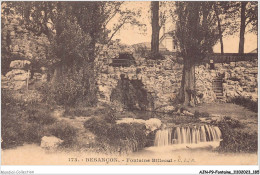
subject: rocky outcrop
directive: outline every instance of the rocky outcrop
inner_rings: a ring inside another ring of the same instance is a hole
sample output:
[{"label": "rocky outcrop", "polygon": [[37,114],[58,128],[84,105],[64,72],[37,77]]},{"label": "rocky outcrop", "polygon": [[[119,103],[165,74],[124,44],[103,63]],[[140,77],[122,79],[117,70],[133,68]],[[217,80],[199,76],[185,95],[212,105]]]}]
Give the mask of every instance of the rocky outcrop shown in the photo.
[{"label": "rocky outcrop", "polygon": [[182,69],[182,65],[175,63],[169,58],[169,59],[158,61],[151,61],[140,64],[142,65],[127,67],[115,67],[109,66],[104,64],[102,68],[101,72],[98,77],[98,84],[99,90],[98,97],[100,102],[111,103],[111,97],[112,91],[118,86],[118,82],[123,79],[121,78],[127,79],[130,81],[135,81],[139,80],[143,85],[142,89],[145,89],[150,99],[153,100],[153,109],[148,109],[151,110],[158,109],[158,111],[162,109],[162,107],[171,105],[171,101],[177,94],[181,83]]},{"label": "rocky outcrop", "polygon": [[25,88],[26,88],[27,82],[28,81],[29,81],[30,74],[29,70],[28,70],[31,63],[27,60],[15,60],[10,63],[10,68],[12,68],[12,70],[8,72],[7,72],[5,76],[2,75],[2,85],[4,85],[3,88],[6,88],[15,90],[19,90]]},{"label": "rocky outcrop", "polygon": [[232,62],[230,64],[224,63],[225,64],[219,63],[215,64],[215,69],[213,70],[207,69],[207,67],[203,65],[196,67],[196,87],[198,91],[203,94],[202,102],[208,103],[216,101],[216,96],[213,91],[212,84],[214,78],[221,74],[223,75],[223,94],[224,98],[222,101],[226,102],[235,97],[239,96],[251,99],[256,102],[258,98],[257,95],[257,77],[258,69],[257,64],[258,66],[257,60],[252,61],[241,61],[236,63]]},{"label": "rocky outcrop", "polygon": [[147,130],[150,132],[155,131],[155,130],[160,128],[162,124],[161,120],[160,120],[156,118],[151,118],[148,120],[139,119],[129,118],[123,118],[121,119],[116,121],[117,124],[124,123],[130,124],[132,123],[136,123],[143,124],[145,125]]},{"label": "rocky outcrop", "polygon": [[[153,101],[153,108],[151,110],[162,112],[169,112],[175,109],[172,105],[172,102],[177,96],[181,83],[183,65],[174,60],[174,59],[171,55],[164,60],[153,61],[153,60],[138,59],[137,66],[125,67],[112,67],[107,64],[103,64],[99,75],[98,76],[97,81],[99,90],[98,95],[98,100],[101,102],[111,104],[111,95],[113,90],[118,87],[118,82],[122,80],[122,77],[131,81],[134,80],[138,80],[142,82],[143,86],[142,88],[145,89]],[[242,61],[235,63],[231,62],[230,64],[223,63],[217,63],[214,70],[210,70],[208,65],[197,65],[195,69],[196,85],[196,92],[198,103],[210,103],[218,101],[217,98],[216,93],[213,88],[213,83],[214,79],[223,74],[223,97],[220,101],[226,102],[231,98],[238,96],[246,97],[257,101],[257,60],[253,61]]]}]

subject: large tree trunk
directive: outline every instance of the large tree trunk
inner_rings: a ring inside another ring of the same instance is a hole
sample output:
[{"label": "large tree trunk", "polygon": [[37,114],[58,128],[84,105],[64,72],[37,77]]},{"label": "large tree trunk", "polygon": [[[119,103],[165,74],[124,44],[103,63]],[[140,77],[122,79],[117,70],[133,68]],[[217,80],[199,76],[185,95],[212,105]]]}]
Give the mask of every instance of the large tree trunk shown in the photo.
[{"label": "large tree trunk", "polygon": [[96,39],[94,34],[92,32],[91,35],[90,33],[91,37],[92,38],[89,46],[90,46],[88,57],[88,61],[86,60],[84,60],[83,71],[83,77],[84,89],[83,93],[84,99],[83,98],[84,104],[86,104],[88,106],[95,106],[97,102],[97,92],[96,79],[95,60],[95,53]]},{"label": "large tree trunk", "polygon": [[182,79],[181,86],[179,94],[179,98],[181,103],[183,103],[183,105],[188,106],[186,105],[194,106],[195,104],[194,93],[195,95],[195,64],[191,61],[193,60],[188,59],[184,59],[184,63]]},{"label": "large tree trunk", "polygon": [[83,98],[83,104],[87,105],[88,106],[95,106],[97,102],[97,92],[96,79],[96,75],[94,62],[89,62],[84,64],[84,77],[83,81],[84,85]]},{"label": "large tree trunk", "polygon": [[217,20],[218,25],[218,29],[220,42],[221,50],[221,54],[224,54],[224,48],[223,39],[221,26],[221,22],[219,16],[218,10],[215,4],[214,7],[214,8]]},{"label": "large tree trunk", "polygon": [[239,53],[244,53],[244,45],[245,39],[244,39],[246,24],[245,25],[246,21],[246,18],[245,13],[247,2],[241,2],[241,21],[240,30],[240,34],[239,49]]},{"label": "large tree trunk", "polygon": [[152,35],[151,46],[151,50],[152,54],[156,55],[157,54],[159,53],[159,33],[160,29],[159,22],[159,1],[153,1],[151,2],[152,18]]}]

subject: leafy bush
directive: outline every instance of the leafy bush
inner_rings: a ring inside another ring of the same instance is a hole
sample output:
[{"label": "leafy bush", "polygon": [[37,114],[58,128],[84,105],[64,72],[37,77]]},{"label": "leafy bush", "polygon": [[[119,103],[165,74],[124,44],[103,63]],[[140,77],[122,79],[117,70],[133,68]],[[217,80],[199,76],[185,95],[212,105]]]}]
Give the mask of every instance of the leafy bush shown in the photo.
[{"label": "leafy bush", "polygon": [[77,129],[65,121],[58,121],[47,127],[47,132],[49,132],[49,134],[59,138],[63,140],[64,140],[63,145],[63,146],[67,147],[72,146],[75,141],[77,133]]},{"label": "leafy bush", "polygon": [[87,129],[88,129],[95,134],[95,135],[100,136],[106,135],[108,130],[111,126],[111,123],[106,122],[104,119],[105,118],[97,117],[93,117],[91,118],[84,123],[84,127]]},{"label": "leafy bush", "polygon": [[196,123],[200,122],[200,120],[198,118],[194,117],[190,117],[178,115],[175,116],[171,118],[173,119],[169,119],[168,121],[169,123],[173,123],[177,125],[181,124]]},{"label": "leafy bush", "polygon": [[231,119],[228,117],[218,123],[218,125],[221,131],[223,140],[221,141],[219,149],[220,152],[257,152],[258,148],[258,140],[257,142],[258,135],[256,132],[252,134],[244,132],[238,129],[242,126],[241,123],[237,120]]},{"label": "leafy bush", "polygon": [[227,125],[228,127],[233,128],[242,128],[243,126],[241,122],[238,120],[230,118],[232,117],[226,116],[222,119],[224,120],[219,121],[218,124],[222,126],[222,125],[225,126]]},{"label": "leafy bush", "polygon": [[199,112],[196,110],[194,114],[194,117],[199,118],[200,117],[209,118],[210,116],[211,115],[207,112]]},{"label": "leafy bush", "polygon": [[43,125],[48,125],[54,123],[56,120],[57,119],[52,116],[51,115],[51,114],[45,111],[37,109],[29,108],[26,112],[28,116],[28,122],[33,123],[37,123]]},{"label": "leafy bush", "polygon": [[240,96],[239,97],[235,97],[230,100],[230,102],[238,105],[243,106],[247,108],[252,111],[257,113],[258,111],[258,102],[256,102],[248,98],[247,98]]},{"label": "leafy bush", "polygon": [[145,125],[141,124],[133,123],[135,124],[126,124],[124,123],[120,124],[116,124],[113,122],[107,122],[105,118],[103,117],[93,117],[84,123],[84,127],[94,133],[97,137],[97,145],[103,151],[107,151],[111,150],[115,152],[119,151],[120,152],[126,152],[124,153],[135,151],[145,146],[147,141],[146,136],[145,129]]},{"label": "leafy bush", "polygon": [[40,143],[41,138],[46,133],[44,129],[47,125],[52,124],[55,120],[50,113],[50,108],[43,104],[34,104],[23,102],[25,101],[18,100],[12,97],[12,93],[9,91],[2,91],[2,111],[1,109],[2,120],[1,124],[2,124],[1,130],[2,134],[2,148],[8,148],[20,145],[24,143]]},{"label": "leafy bush", "polygon": [[1,145],[3,149],[7,148],[22,144],[23,142],[22,125],[21,120],[20,120],[18,115],[12,114],[2,109],[1,116],[2,114],[1,125],[1,133],[2,143]]},{"label": "leafy bush", "polygon": [[79,72],[72,75],[69,75],[65,76],[60,80],[50,85],[49,83],[44,84],[44,85],[39,88],[40,91],[43,95],[43,100],[48,103],[60,105],[71,106],[75,106],[78,100],[81,99],[84,89],[82,81],[83,77],[83,74]]}]

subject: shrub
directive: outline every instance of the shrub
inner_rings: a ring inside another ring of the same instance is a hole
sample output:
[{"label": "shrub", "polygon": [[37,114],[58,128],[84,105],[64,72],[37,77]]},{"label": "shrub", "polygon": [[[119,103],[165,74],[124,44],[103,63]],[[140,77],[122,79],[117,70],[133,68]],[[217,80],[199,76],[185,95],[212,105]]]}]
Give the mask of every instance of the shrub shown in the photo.
[{"label": "shrub", "polygon": [[2,125],[1,129],[2,135],[2,146],[4,149],[20,145],[24,143],[35,143],[39,144],[42,136],[45,134],[44,127],[47,125],[51,124],[56,120],[50,114],[49,107],[43,104],[37,104],[27,103],[23,101],[16,99],[12,97],[12,93],[8,91],[2,91],[2,108],[1,112],[2,118]]},{"label": "shrub", "polygon": [[39,110],[39,109],[30,108],[26,110],[28,117],[28,122],[33,123],[37,123],[43,125],[48,125],[54,123],[56,120],[57,119],[52,116],[51,116],[50,112],[46,111]]},{"label": "shrub", "polygon": [[75,106],[81,97],[85,88],[82,82],[83,77],[83,73],[79,72],[72,75],[63,76],[61,79],[56,82],[52,84],[47,83],[41,86],[39,89],[43,96],[43,100],[48,103],[60,105],[71,106]]},{"label": "shrub", "polygon": [[218,125],[221,131],[223,140],[221,141],[220,146],[218,150],[221,152],[257,152],[258,146],[258,140],[257,142],[258,135],[256,132],[252,134],[243,132],[237,129],[241,127],[241,123],[238,121],[228,117],[218,123]]},{"label": "shrub", "polygon": [[3,149],[19,145],[23,143],[22,124],[20,118],[19,120],[19,116],[8,112],[2,108],[2,113],[1,111],[2,116],[1,121],[1,136],[2,140],[3,140],[1,145]]},{"label": "shrub", "polygon": [[247,108],[252,111],[257,113],[258,111],[258,102],[256,102],[248,98],[243,97],[241,96],[237,96],[239,97],[235,97],[230,100],[230,102],[236,104]]},{"label": "shrub", "polygon": [[242,128],[243,126],[241,122],[238,120],[230,118],[232,117],[226,116],[222,119],[224,120],[219,121],[219,122],[218,124],[222,126],[222,125],[225,126],[227,125],[228,127],[233,128]]},{"label": "shrub", "polygon": [[63,146],[67,147],[72,146],[75,141],[77,133],[77,129],[65,121],[58,121],[54,123],[53,124],[46,128],[50,135],[52,135],[61,139],[64,140],[63,145]]},{"label": "shrub", "polygon": [[172,119],[168,120],[169,123],[173,123],[177,125],[182,124],[193,123],[197,123],[201,121],[199,119],[195,117],[191,117],[176,115],[177,116],[173,116]]},{"label": "shrub", "polygon": [[43,124],[35,123],[24,123],[22,129],[21,133],[23,134],[23,139],[24,137],[23,141],[27,143],[35,143],[40,144],[41,140],[41,139],[46,133],[44,129],[45,126],[41,125]]},{"label": "shrub", "polygon": [[210,116],[211,115],[207,112],[199,112],[196,110],[194,114],[194,117],[199,118],[200,117],[209,118]]},{"label": "shrub", "polygon": [[107,132],[108,130],[111,126],[111,124],[105,121],[104,118],[98,117],[93,117],[91,118],[84,123],[84,127],[87,129],[88,129],[96,135],[99,136],[107,135]]},{"label": "shrub", "polygon": [[146,136],[145,129],[145,125],[141,124],[133,123],[135,124],[124,124],[126,123],[118,124],[113,123],[115,122],[110,123],[106,121],[105,117],[93,117],[84,123],[84,127],[91,131],[92,132],[97,136],[97,140],[98,142],[96,146],[97,146],[103,151],[107,151],[112,150],[115,152],[119,151],[120,152],[126,152],[124,153],[135,151],[145,146],[147,141]]}]

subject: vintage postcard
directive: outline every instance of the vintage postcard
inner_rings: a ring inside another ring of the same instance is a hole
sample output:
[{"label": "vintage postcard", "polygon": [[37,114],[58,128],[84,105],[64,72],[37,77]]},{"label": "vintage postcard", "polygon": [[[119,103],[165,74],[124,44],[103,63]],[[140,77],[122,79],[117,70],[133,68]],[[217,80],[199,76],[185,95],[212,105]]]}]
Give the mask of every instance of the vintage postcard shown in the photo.
[{"label": "vintage postcard", "polygon": [[[258,165],[258,1],[1,1],[1,165],[157,165]],[[244,173],[259,174],[258,168]],[[228,173],[241,173],[245,168]]]}]

